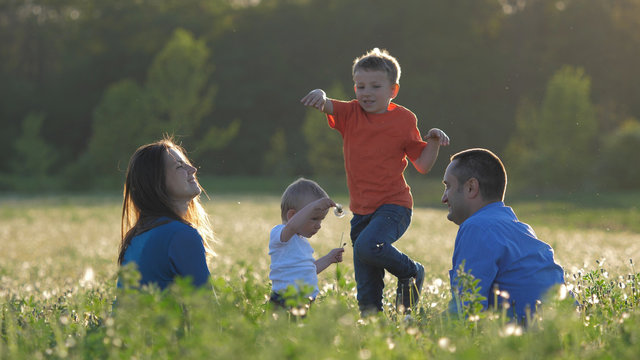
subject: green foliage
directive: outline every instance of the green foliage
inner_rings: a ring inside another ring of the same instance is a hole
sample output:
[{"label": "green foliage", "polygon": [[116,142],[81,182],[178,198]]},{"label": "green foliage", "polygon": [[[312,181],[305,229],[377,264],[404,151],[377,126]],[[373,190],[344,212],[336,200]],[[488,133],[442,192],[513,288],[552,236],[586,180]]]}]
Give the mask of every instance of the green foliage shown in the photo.
[{"label": "green foliage", "polygon": [[[148,125],[151,120],[151,113],[147,96],[142,88],[132,80],[123,80],[110,86],[105,93],[93,116],[93,132],[89,144],[87,152],[81,162],[87,162],[86,167],[99,177],[112,176],[119,171],[124,174],[130,157],[138,146],[156,139],[158,134],[148,131]],[[116,178],[121,181],[121,176]]]},{"label": "green foliage", "polygon": [[264,159],[262,163],[264,173],[277,176],[286,176],[290,174],[292,170],[292,166],[289,159],[288,152],[287,143],[284,130],[279,128],[272,136],[269,142],[269,148],[264,154]]},{"label": "green foliage", "polygon": [[593,161],[592,157],[595,153],[596,145],[597,119],[595,111],[590,99],[590,78],[584,73],[584,69],[565,66],[556,73],[550,80],[539,111],[528,102],[524,101],[519,108],[517,121],[517,130],[507,149],[508,167],[518,186],[547,189],[579,189],[592,172]]},{"label": "green foliage", "polygon": [[640,149],[640,122],[634,119],[630,119],[625,122],[615,131],[604,139],[604,141],[597,168],[597,177],[601,185],[606,188],[629,189],[640,189],[640,168],[632,163],[637,156],[638,149]]},{"label": "green foliage", "polygon": [[182,135],[190,135],[194,134],[203,117],[210,113],[215,95],[215,88],[208,83],[213,70],[209,58],[210,54],[204,40],[196,40],[191,33],[183,29],[177,29],[164,47],[156,56],[150,68],[145,88],[148,95],[154,119],[148,126],[155,134],[168,133]]},{"label": "green foliage", "polygon": [[[178,28],[163,49],[155,58],[150,68],[147,81],[143,88],[131,79],[122,80],[110,86],[103,96],[94,113],[92,134],[87,151],[77,162],[68,168],[66,174],[76,186],[81,185],[85,187],[113,188],[122,182],[122,177],[117,174],[124,174],[129,158],[136,148],[144,144],[157,140],[164,134],[186,135],[195,134],[203,128],[202,119],[210,113],[215,93],[209,82],[212,71],[209,62],[209,51],[203,40],[195,40],[189,32]],[[241,122],[237,120],[230,123],[226,129],[207,124],[203,136],[198,140],[203,144],[197,149],[201,151],[223,148],[236,136]],[[196,144],[196,140],[187,135],[187,141]],[[89,174],[92,176],[78,176],[83,173]]]},{"label": "green foliage", "polygon": [[[339,133],[327,125],[326,115],[322,112],[312,108],[308,108],[304,121],[303,128],[303,132],[307,145],[307,157],[310,165],[315,176],[344,176],[345,172],[342,151],[342,139]],[[338,83],[326,91],[329,97],[342,100],[346,99],[346,95]]]},{"label": "green foliage", "polygon": [[52,182],[53,178],[50,170],[57,160],[59,155],[51,145],[44,140],[41,133],[43,124],[45,119],[45,115],[41,113],[31,113],[26,116],[22,122],[22,132],[20,136],[14,140],[13,145],[15,152],[15,156],[11,161],[11,173],[6,175],[0,174],[0,187],[6,187],[19,190],[28,191],[50,189],[57,187]]},{"label": "green foliage", "polygon": [[478,286],[480,279],[476,279],[470,272],[466,272],[464,268],[465,262],[464,259],[457,270],[456,268],[456,281],[459,287],[459,291],[455,295],[455,300],[458,311],[458,314],[461,319],[466,319],[470,318],[476,321],[480,317],[485,315],[481,313],[484,307],[482,302],[488,299],[478,293],[482,290]]},{"label": "green foliage", "polygon": [[[130,267],[119,270],[115,264],[121,198],[114,196],[2,197],[0,241],[4,251],[0,261],[0,358],[17,359],[64,358],[212,359],[325,359],[329,358],[408,359],[440,358],[451,359],[561,359],[636,358],[640,330],[640,275],[625,254],[637,254],[638,235],[625,230],[606,233],[595,230],[552,229],[549,237],[562,240],[554,248],[566,272],[566,289],[552,289],[526,329],[510,322],[498,308],[460,319],[443,315],[451,296],[446,274],[457,227],[445,221],[446,210],[415,208],[411,227],[396,245],[425,262],[427,271],[418,309],[408,318],[398,315],[391,304],[395,296],[395,280],[390,277],[384,293],[385,313],[360,319],[355,294],[354,271],[347,256],[333,278],[333,266],[320,275],[320,293],[305,315],[271,309],[267,301],[270,291],[265,236],[278,216],[279,197],[235,195],[226,194],[206,203],[219,239],[215,245],[218,256],[211,260],[211,288],[194,289],[182,278],[163,293],[153,286],[136,291],[125,284],[135,284],[140,275]],[[318,253],[335,247],[348,223],[343,219],[328,217],[312,242]],[[609,260],[593,262],[593,254],[607,254]],[[540,225],[535,231],[543,235],[551,230]],[[126,287],[116,289],[116,273]],[[467,287],[473,292],[475,279],[468,277]]]}]

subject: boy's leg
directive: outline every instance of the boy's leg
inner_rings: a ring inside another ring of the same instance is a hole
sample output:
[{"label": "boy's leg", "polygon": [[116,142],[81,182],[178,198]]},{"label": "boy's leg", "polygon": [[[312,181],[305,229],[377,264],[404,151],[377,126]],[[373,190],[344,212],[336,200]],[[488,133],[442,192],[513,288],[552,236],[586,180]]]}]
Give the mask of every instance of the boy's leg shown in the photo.
[{"label": "boy's leg", "polygon": [[364,216],[354,215],[351,234],[354,247],[354,264],[358,293],[358,300],[361,311],[372,308],[382,311],[382,291],[384,287],[383,277],[385,269],[400,279],[411,278],[417,274],[417,264],[406,255],[391,245],[401,237],[408,227],[411,219],[411,210],[397,205],[383,205],[372,214]]},{"label": "boy's leg", "polygon": [[[384,268],[370,265],[362,262],[358,257],[354,250],[353,258],[355,277],[357,288],[357,298],[361,315],[364,316],[368,314],[382,311],[382,293],[384,286]],[[352,245],[356,248],[356,242],[360,233],[368,224],[372,215],[359,215],[355,214],[351,221],[351,233]]]},{"label": "boy's leg", "polygon": [[354,255],[363,263],[369,265],[383,268],[395,276],[401,279],[415,276],[417,271],[417,264],[406,255],[393,246],[393,243],[399,239],[407,229],[411,220],[411,210],[397,205],[386,204],[381,206],[371,215],[368,223],[358,235],[354,245]]}]

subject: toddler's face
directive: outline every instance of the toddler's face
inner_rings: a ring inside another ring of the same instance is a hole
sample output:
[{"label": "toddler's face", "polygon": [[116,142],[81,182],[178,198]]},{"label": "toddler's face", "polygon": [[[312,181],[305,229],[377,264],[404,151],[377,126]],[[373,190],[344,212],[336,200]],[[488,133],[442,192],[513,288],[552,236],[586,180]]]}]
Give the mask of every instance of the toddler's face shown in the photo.
[{"label": "toddler's face", "polygon": [[389,104],[393,98],[397,95],[398,85],[392,84],[388,77],[386,72],[377,70],[367,71],[369,70],[360,69],[355,72],[354,77],[354,87],[356,98],[361,106],[366,112],[373,113],[383,113],[387,111]]},{"label": "toddler's face", "polygon": [[307,221],[301,230],[300,235],[305,236],[303,237],[309,238],[316,234],[320,230],[322,221],[324,220],[329,210],[326,210],[314,216]]}]

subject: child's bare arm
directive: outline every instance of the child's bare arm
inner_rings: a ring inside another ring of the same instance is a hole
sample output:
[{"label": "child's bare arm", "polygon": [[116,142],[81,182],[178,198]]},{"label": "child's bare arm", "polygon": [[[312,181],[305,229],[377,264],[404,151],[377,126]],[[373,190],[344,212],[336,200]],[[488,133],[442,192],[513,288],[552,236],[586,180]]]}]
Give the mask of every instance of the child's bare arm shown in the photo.
[{"label": "child's bare arm", "polygon": [[343,256],[344,248],[336,248],[331,250],[328,254],[322,257],[315,261],[316,268],[318,274],[324,270],[333,263],[343,262]]},{"label": "child's bare arm", "polygon": [[301,102],[304,106],[313,107],[327,114],[332,115],[333,113],[333,105],[331,99],[327,98],[325,92],[321,89],[315,89],[310,92],[304,97],[301,100]]},{"label": "child's bare arm", "polygon": [[330,198],[322,198],[308,204],[293,215],[287,222],[281,233],[280,240],[282,242],[286,242],[290,240],[293,235],[297,234],[307,221],[316,216],[320,216],[328,209],[336,205]]},{"label": "child's bare arm", "polygon": [[425,174],[429,172],[435,163],[439,152],[439,147],[449,145],[449,138],[441,129],[434,128],[429,131],[425,137],[427,145],[422,152],[419,158],[413,162],[414,166],[420,173]]}]

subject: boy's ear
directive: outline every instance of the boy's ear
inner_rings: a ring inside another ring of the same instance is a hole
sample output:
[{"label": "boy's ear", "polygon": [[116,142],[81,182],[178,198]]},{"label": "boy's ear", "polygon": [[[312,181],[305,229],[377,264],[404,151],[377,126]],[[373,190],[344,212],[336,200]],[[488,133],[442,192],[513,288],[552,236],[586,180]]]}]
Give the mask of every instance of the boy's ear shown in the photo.
[{"label": "boy's ear", "polygon": [[392,85],[392,91],[391,98],[393,99],[398,95],[399,89],[400,86],[397,83]]},{"label": "boy's ear", "polygon": [[286,214],[287,220],[288,221],[295,215],[296,211],[295,209],[289,209]]}]

